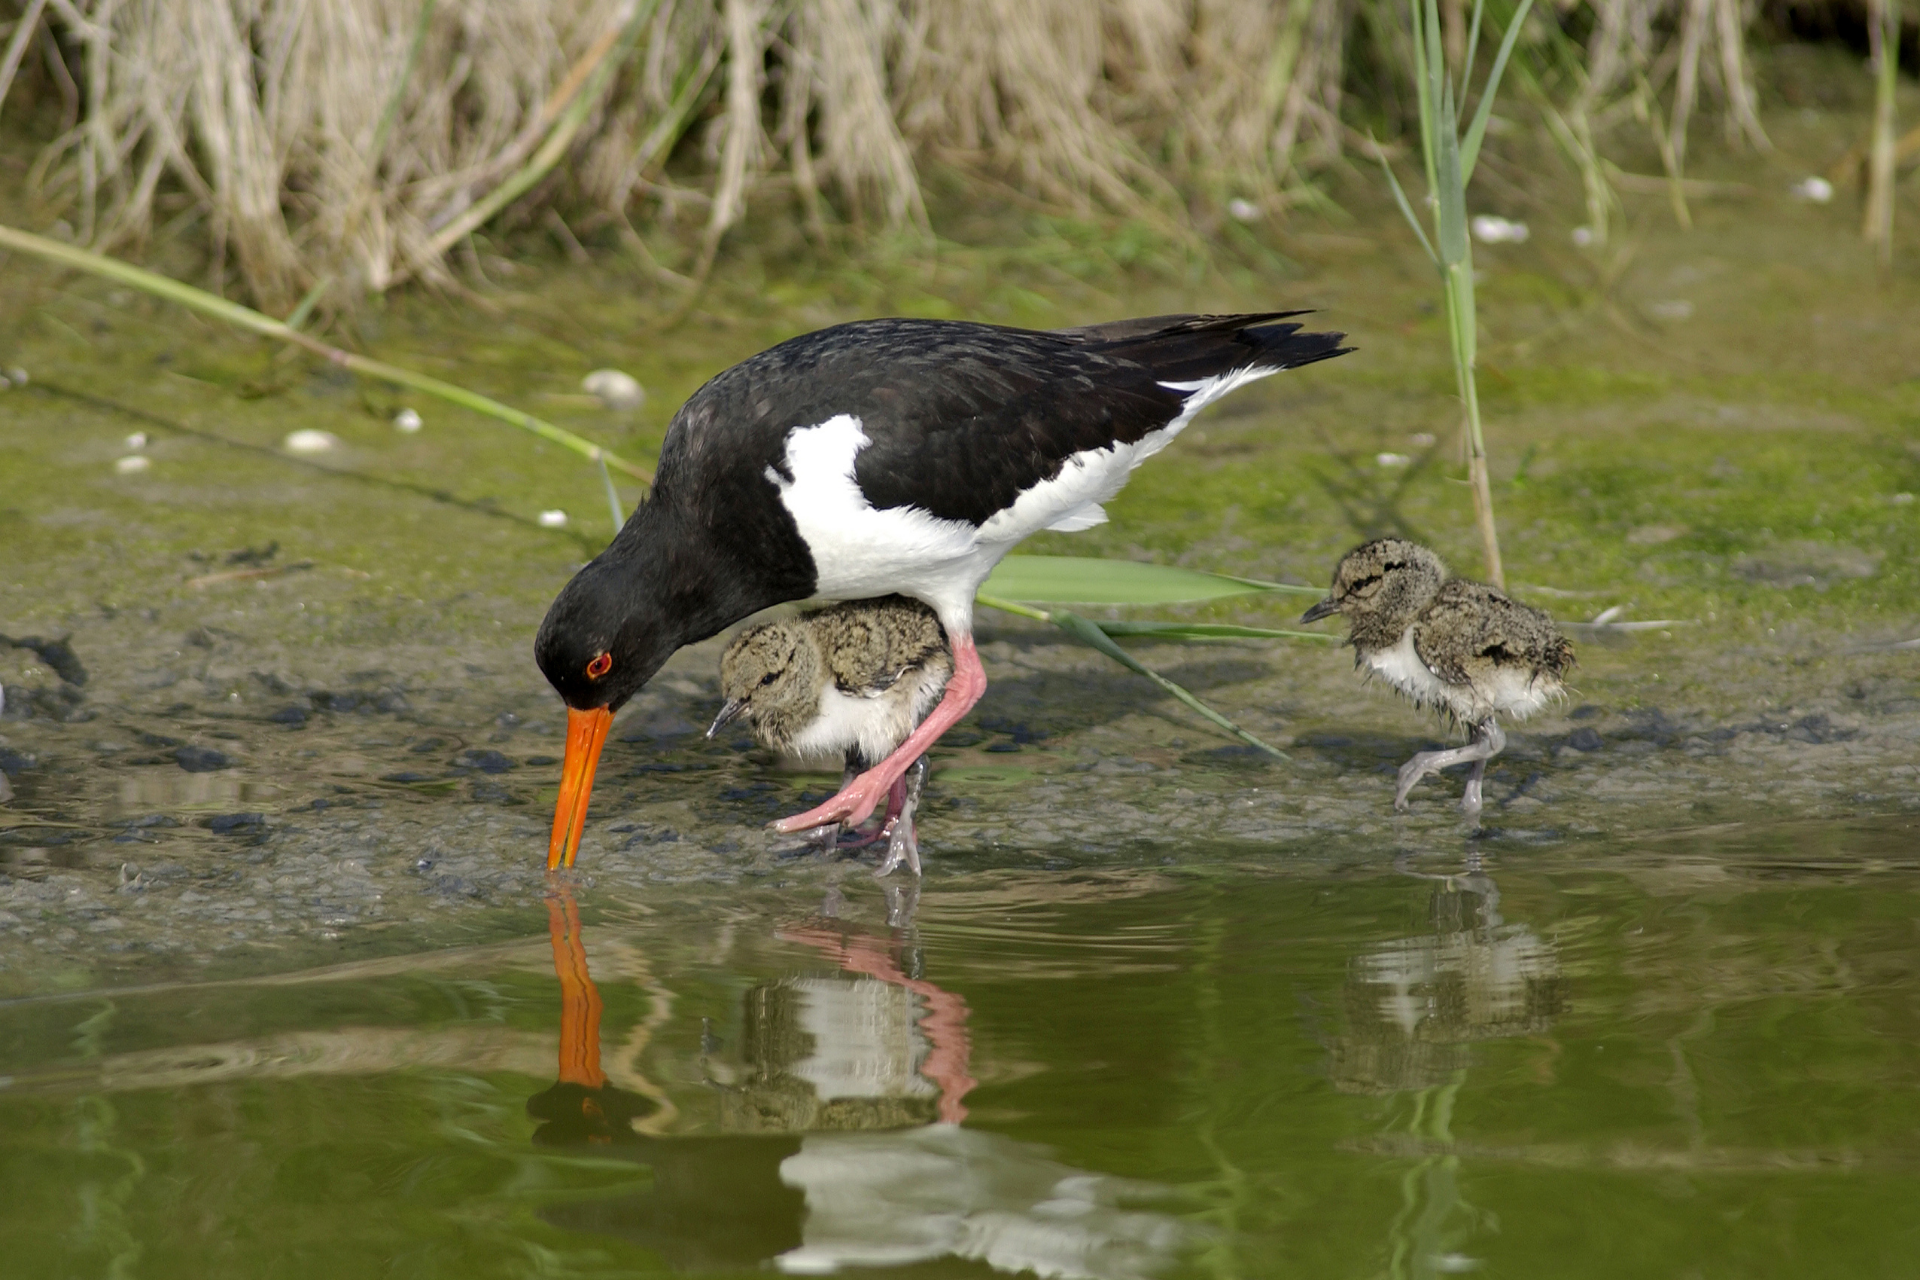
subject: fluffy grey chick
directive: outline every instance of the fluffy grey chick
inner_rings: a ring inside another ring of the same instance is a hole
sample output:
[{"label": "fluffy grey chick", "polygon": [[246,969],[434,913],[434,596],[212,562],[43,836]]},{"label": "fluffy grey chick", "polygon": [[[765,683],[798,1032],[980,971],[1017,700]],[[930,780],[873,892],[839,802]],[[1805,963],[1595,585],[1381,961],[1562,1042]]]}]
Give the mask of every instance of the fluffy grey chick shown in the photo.
[{"label": "fluffy grey chick", "polygon": [[[903,742],[939,702],[953,669],[947,638],[933,610],[917,600],[890,596],[847,603],[746,629],[729,644],[721,659],[721,689],[726,701],[707,736],[737,718],[745,718],[756,741],[775,750],[804,757],[839,756],[850,779],[885,758]],[[904,860],[916,876],[921,872],[914,816],[929,766],[923,755],[890,792],[886,819],[877,837],[888,841],[888,853],[878,874],[887,875]],[[838,828],[827,828],[826,842],[837,841]]]},{"label": "fluffy grey chick", "polygon": [[1449,577],[1445,565],[1433,551],[1405,539],[1385,538],[1367,542],[1346,555],[1336,567],[1330,595],[1302,615],[1305,623],[1338,613],[1348,621],[1357,666],[1384,679],[1420,706],[1434,705],[1455,722],[1469,727],[1470,739],[1464,748],[1418,753],[1399,770],[1395,808],[1406,809],[1409,792],[1424,776],[1455,764],[1474,764],[1462,801],[1463,812],[1478,814],[1486,762],[1506,745],[1497,715],[1522,719],[1564,694],[1563,679],[1575,664],[1573,649],[1546,613],[1517,602],[1489,585]]}]

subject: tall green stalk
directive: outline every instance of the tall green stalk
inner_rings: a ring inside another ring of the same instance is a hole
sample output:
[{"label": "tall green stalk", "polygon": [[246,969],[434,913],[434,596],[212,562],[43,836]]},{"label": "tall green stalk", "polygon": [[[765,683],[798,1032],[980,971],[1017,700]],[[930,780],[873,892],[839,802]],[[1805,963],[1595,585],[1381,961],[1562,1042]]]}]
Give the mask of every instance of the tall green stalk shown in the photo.
[{"label": "tall green stalk", "polygon": [[1511,19],[1465,134],[1460,133],[1459,110],[1475,59],[1484,12],[1484,0],[1475,0],[1459,86],[1448,72],[1443,49],[1442,22],[1436,0],[1409,0],[1422,149],[1433,233],[1431,240],[1383,155],[1382,163],[1400,208],[1441,275],[1457,386],[1464,409],[1470,479],[1489,581],[1504,588],[1504,576],[1493,510],[1475,373],[1477,332],[1472,256],[1465,193],[1475,167],[1500,82],[1532,0],[1523,0]]}]

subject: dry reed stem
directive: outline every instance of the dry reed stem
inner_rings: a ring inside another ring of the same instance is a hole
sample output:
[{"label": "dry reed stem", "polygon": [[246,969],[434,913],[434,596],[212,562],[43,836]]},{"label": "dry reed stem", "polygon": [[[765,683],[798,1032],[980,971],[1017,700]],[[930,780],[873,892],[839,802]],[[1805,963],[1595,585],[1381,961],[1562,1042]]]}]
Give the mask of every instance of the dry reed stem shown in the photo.
[{"label": "dry reed stem", "polygon": [[17,73],[31,39],[38,31],[47,0],[32,0],[15,22],[4,54],[0,56],[0,108],[4,107],[7,94]]},{"label": "dry reed stem", "polygon": [[1869,27],[1872,69],[1876,88],[1875,113],[1868,155],[1867,199],[1863,215],[1863,237],[1874,247],[1881,270],[1890,269],[1892,264],[1897,131],[1895,94],[1901,30],[1898,0],[1869,0]]},{"label": "dry reed stem", "polygon": [[[1363,5],[1398,10],[1386,0],[659,0],[621,40],[637,0],[27,0],[0,57],[0,105],[36,27],[60,30],[72,63],[54,62],[74,117],[32,170],[47,221],[64,217],[78,242],[103,250],[148,237],[163,188],[184,191],[205,219],[217,286],[231,267],[252,298],[277,311],[325,280],[328,306],[413,276],[444,283],[447,253],[471,230],[527,201],[559,205],[580,226],[654,224],[669,232],[691,211],[701,223],[695,277],[759,193],[792,192],[817,238],[836,220],[929,233],[921,173],[929,160],[951,163],[1059,208],[1123,213],[1182,235],[1193,210],[1243,199],[1272,214],[1311,194],[1310,176],[1354,143],[1340,116],[1351,28]],[[1702,101],[1718,96],[1731,135],[1763,147],[1746,53],[1744,0],[1586,0],[1594,14],[1585,81],[1565,117],[1575,146],[1587,151],[1644,85],[1671,176],[1680,177],[1687,130]]]}]

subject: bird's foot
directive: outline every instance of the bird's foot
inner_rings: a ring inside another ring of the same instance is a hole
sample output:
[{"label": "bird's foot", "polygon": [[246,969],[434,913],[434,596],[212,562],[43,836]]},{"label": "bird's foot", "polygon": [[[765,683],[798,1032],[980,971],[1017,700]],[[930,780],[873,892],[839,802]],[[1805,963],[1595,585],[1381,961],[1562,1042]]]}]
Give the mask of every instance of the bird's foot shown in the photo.
[{"label": "bird's foot", "polygon": [[839,793],[814,809],[772,823],[774,829],[786,834],[840,821],[852,827],[864,822],[903,775],[959,719],[978,701],[987,684],[972,636],[958,631],[949,634],[955,668],[940,702],[911,735],[884,760],[843,787]]},{"label": "bird's foot", "polygon": [[901,816],[888,825],[888,852],[880,867],[874,872],[876,878],[883,878],[891,874],[904,861],[915,877],[920,877],[922,872],[917,841],[917,824],[910,818]]},{"label": "bird's foot", "polygon": [[1505,734],[1493,719],[1489,718],[1474,727],[1470,741],[1460,748],[1417,753],[1399,769],[1395,803],[1396,810],[1406,811],[1411,790],[1424,777],[1457,764],[1470,763],[1476,765],[1462,800],[1462,810],[1469,816],[1477,815],[1481,806],[1481,785],[1487,761],[1505,747]]},{"label": "bird's foot", "polygon": [[805,812],[770,823],[774,830],[784,833],[803,831],[832,824],[842,824],[851,829],[865,822],[889,791],[899,771],[895,770],[892,777],[887,776],[888,766],[884,763],[857,778],[825,802]]},{"label": "bird's foot", "polygon": [[1394,806],[1397,811],[1407,811],[1409,807],[1409,796],[1412,789],[1427,775],[1439,772],[1439,766],[1434,763],[1434,757],[1450,754],[1445,752],[1420,752],[1410,759],[1399,770]]},{"label": "bird's foot", "polygon": [[863,850],[887,838],[889,829],[886,822],[874,818],[859,827],[837,826],[833,829],[839,832],[837,839],[828,846],[830,850],[845,853]]},{"label": "bird's foot", "polygon": [[1462,814],[1470,820],[1478,817],[1482,808],[1482,785],[1485,761],[1477,762],[1475,769],[1466,782],[1460,806]]}]

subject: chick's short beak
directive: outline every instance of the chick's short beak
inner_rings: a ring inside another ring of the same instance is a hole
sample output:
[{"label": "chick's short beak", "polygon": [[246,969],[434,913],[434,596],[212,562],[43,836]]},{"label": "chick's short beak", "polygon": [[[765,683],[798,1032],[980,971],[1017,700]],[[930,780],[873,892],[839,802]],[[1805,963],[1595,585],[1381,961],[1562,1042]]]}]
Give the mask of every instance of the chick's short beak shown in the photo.
[{"label": "chick's short beak", "polygon": [[745,699],[734,698],[727,701],[706,732],[706,738],[711,739],[727,724],[749,712],[749,704]]},{"label": "chick's short beak", "polygon": [[1339,611],[1339,606],[1331,595],[1308,609],[1300,618],[1301,623],[1310,623],[1332,615]]},{"label": "chick's short beak", "polygon": [[572,867],[579,845],[597,764],[613,717],[612,709],[601,707],[587,710],[569,708],[563,771],[550,842],[548,865],[550,871],[562,865]]}]

